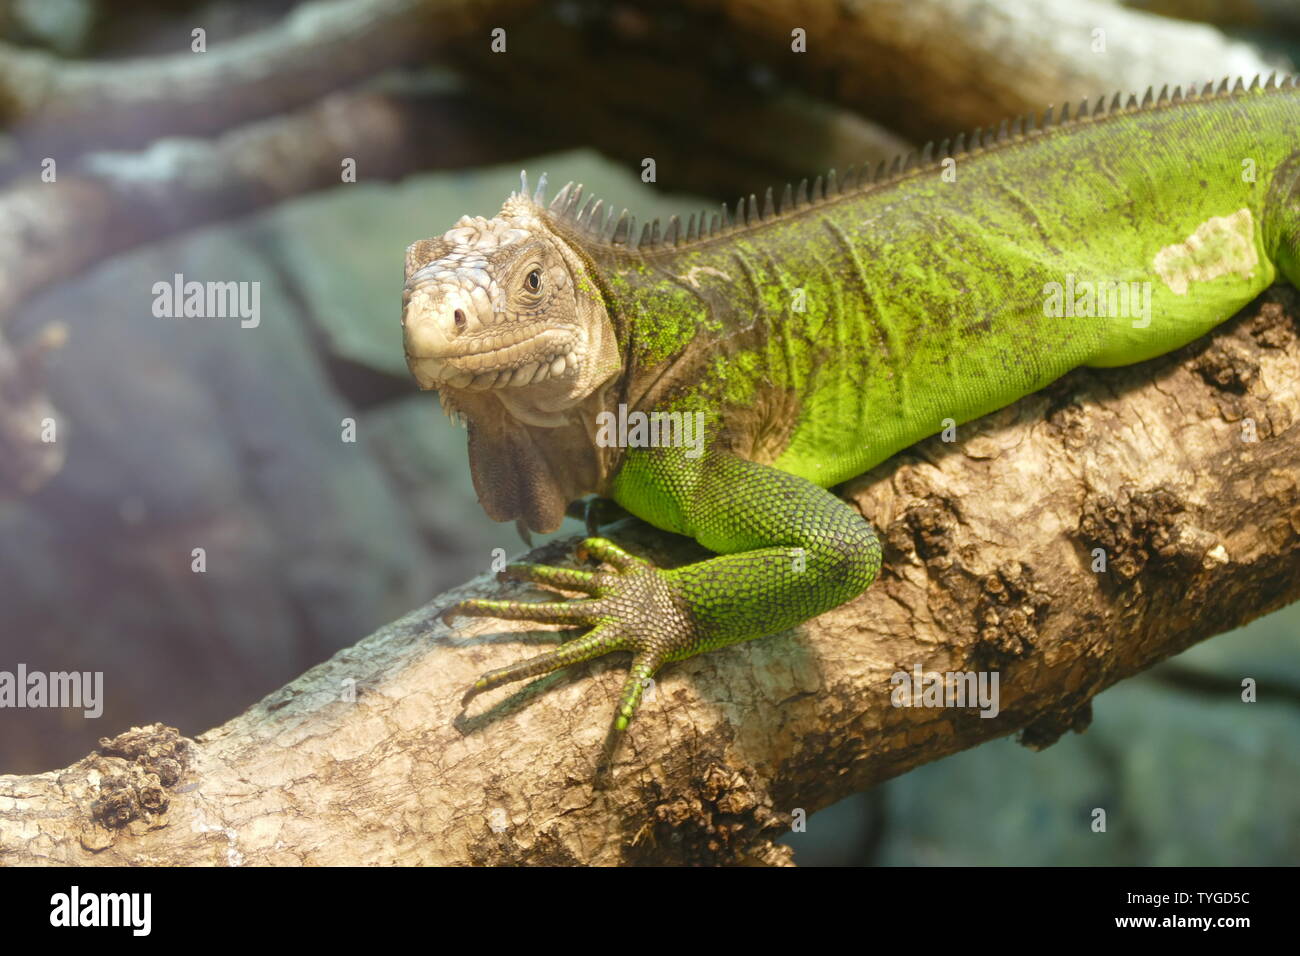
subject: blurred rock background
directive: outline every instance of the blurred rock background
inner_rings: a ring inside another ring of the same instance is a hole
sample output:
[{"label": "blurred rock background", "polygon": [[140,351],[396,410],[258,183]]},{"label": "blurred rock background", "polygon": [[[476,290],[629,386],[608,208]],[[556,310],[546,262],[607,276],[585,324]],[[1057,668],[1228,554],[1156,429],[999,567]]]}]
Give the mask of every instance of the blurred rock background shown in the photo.
[{"label": "blurred rock background", "polygon": [[[442,232],[463,213],[493,215],[524,166],[559,185],[570,178],[646,218],[693,212],[718,200],[711,187],[726,171],[701,165],[677,179],[665,163],[658,188],[640,182],[639,167],[615,149],[551,142],[506,161],[410,175],[395,182],[360,180],[106,258],[21,303],[3,322],[12,343],[29,342],[55,322],[67,327],[67,342],[45,361],[44,389],[57,410],[66,462],[38,491],[0,498],[0,669],[103,671],[104,716],[92,721],[71,710],[8,710],[0,714],[0,773],[28,773],[65,765],[86,753],[100,736],[158,719],[192,735],[220,723],[338,649],[488,567],[496,547],[512,555],[524,549],[512,527],[489,522],[470,487],[463,435],[406,376],[398,324],[403,250],[410,241]],[[1294,864],[1300,851],[1300,607],[1293,607],[1220,637],[1096,698],[1092,728],[1035,754],[1005,739],[943,760],[817,814],[790,841],[804,864]],[[15,48],[106,58],[157,53],[188,42],[189,24],[202,21],[213,40],[273,24],[292,3],[218,4],[0,1],[0,35]],[[764,183],[795,161],[814,172],[888,131],[866,127],[849,111],[785,88],[767,68],[741,69],[781,123],[818,122],[815,149],[769,153],[739,174]],[[260,283],[261,325],[244,330],[236,319],[158,319],[152,314],[153,284],[179,273],[191,279]],[[1295,40],[1278,21],[1226,24],[1267,56],[1296,56]],[[630,4],[619,14],[632,31],[649,29],[645,8]],[[563,24],[587,15],[580,4],[558,4],[552,19]],[[1090,832],[1091,808],[1110,807],[1107,834]],[[1259,703],[1240,702],[1241,678],[1259,680]],[[207,573],[191,572],[192,548],[206,549]],[[348,419],[355,421],[356,442],[341,440]]]}]

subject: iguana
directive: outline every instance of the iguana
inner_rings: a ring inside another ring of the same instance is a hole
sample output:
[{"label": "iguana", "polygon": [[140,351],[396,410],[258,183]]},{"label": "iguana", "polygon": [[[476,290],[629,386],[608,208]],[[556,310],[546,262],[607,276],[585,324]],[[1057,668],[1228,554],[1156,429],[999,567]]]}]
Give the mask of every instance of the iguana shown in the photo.
[{"label": "iguana", "polygon": [[490,517],[543,532],[558,528],[569,502],[594,492],[658,527],[693,538],[717,557],[663,570],[596,535],[579,549],[609,566],[603,572],[514,563],[505,576],[586,596],[540,603],[473,599],[446,609],[444,621],[467,614],[591,628],[552,651],[482,675],[464,697],[617,650],[633,653],[597,777],[603,783],[648,679],[666,663],[795,626],[864,592],[881,568],[881,547],[869,521],[828,490],[931,434],[1010,404],[1077,367],[1126,366],[1170,351],[1212,330],[1279,277],[1300,284],[1300,89],[1292,79],[1269,81],[1106,99],[1006,124],[895,161],[892,168],[822,178],[713,213],[641,228],[625,210],[617,218],[570,183],[545,207],[543,182],[531,197],[525,181],[492,219],[464,217],[443,235],[408,247],[402,317],[407,363],[421,388],[438,390],[444,408],[467,423],[473,486]]}]

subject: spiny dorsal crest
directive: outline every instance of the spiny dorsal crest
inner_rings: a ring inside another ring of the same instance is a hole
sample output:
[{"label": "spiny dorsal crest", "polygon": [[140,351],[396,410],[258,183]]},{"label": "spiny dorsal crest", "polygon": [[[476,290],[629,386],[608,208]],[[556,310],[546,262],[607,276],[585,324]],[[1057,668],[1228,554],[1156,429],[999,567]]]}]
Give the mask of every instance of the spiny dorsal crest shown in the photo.
[{"label": "spiny dorsal crest", "polygon": [[[955,137],[894,158],[892,163],[880,162],[873,171],[869,164],[849,168],[839,177],[834,169],[812,181],[801,180],[796,187],[786,183],[778,201],[770,187],[760,201],[755,194],[739,198],[733,209],[724,203],[717,212],[702,211],[689,217],[684,227],[679,216],[672,216],[662,230],[659,219],[642,224],[638,233],[636,217],[625,208],[615,217],[613,207],[592,196],[583,203],[583,185],[570,182],[560,189],[547,208],[547,213],[586,240],[637,252],[672,247],[734,233],[812,207],[889,183],[915,172],[937,168],[944,159],[976,154],[1009,143],[1024,140],[1063,126],[1075,126],[1120,114],[1167,106],[1188,100],[1237,96],[1296,87],[1296,77],[1272,74],[1263,81],[1257,74],[1247,87],[1242,78],[1225,78],[1219,83],[1189,84],[1185,93],[1180,85],[1170,91],[1167,84],[1156,93],[1150,86],[1139,101],[1136,94],[1115,93],[1109,102],[1103,94],[1090,108],[1088,98],[1081,99],[1072,111],[1069,103],[1063,104],[1058,115],[1050,105],[1038,120],[1033,113]],[[520,191],[511,196],[541,206],[545,203],[546,174],[542,175],[532,196],[528,196],[526,173],[521,175]]]}]

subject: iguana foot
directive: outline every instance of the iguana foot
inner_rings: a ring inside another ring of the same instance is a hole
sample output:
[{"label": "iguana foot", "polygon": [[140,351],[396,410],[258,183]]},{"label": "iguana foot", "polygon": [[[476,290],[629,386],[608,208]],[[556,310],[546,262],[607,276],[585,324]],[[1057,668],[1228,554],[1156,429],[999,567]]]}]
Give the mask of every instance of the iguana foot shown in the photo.
[{"label": "iguana foot", "polygon": [[577,551],[579,559],[596,558],[614,571],[587,571],[526,563],[509,565],[500,575],[506,578],[589,595],[586,599],[534,602],[475,599],[461,602],[442,611],[442,620],[448,623],[457,616],[481,616],[591,627],[586,633],[546,653],[486,673],[469,688],[462,700],[463,706],[480,693],[500,685],[540,675],[615,651],[632,651],[633,658],[597,772],[597,787],[608,783],[610,767],[651,676],[666,662],[684,657],[704,648],[697,646],[696,629],[673,572],[663,570],[627,552],[606,538],[593,537],[582,540]]}]

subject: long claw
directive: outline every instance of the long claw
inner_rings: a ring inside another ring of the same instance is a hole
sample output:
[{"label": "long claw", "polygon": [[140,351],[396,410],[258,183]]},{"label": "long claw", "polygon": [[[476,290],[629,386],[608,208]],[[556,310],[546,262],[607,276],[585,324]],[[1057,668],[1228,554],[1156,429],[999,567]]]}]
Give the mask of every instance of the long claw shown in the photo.
[{"label": "long claw", "polygon": [[608,539],[597,537],[589,537],[580,542],[576,553],[580,560],[585,560],[590,557],[603,561],[621,571],[651,567],[650,563],[624,550]]},{"label": "long claw", "polygon": [[614,632],[597,627],[586,634],[555,649],[519,662],[489,671],[477,680],[464,694],[461,702],[463,707],[479,694],[494,687],[550,672],[572,664],[596,658],[612,651],[625,649],[625,643]]},{"label": "long claw", "polygon": [[597,789],[607,789],[612,779],[613,764],[622,745],[628,727],[635,714],[649,680],[663,663],[653,655],[638,653],[634,658],[622,691],[618,707],[606,738],[601,757],[597,767],[593,786]]},{"label": "long claw", "polygon": [[608,608],[600,599],[553,602],[530,602],[472,599],[453,605],[442,612],[441,617],[445,624],[458,616],[479,616],[494,617],[505,620],[524,620],[538,623],[595,624]]},{"label": "long claw", "polygon": [[502,579],[527,582],[595,595],[600,590],[602,583],[599,576],[590,572],[528,563],[518,563],[509,565],[497,575]]}]

